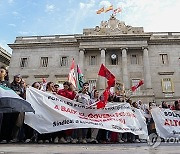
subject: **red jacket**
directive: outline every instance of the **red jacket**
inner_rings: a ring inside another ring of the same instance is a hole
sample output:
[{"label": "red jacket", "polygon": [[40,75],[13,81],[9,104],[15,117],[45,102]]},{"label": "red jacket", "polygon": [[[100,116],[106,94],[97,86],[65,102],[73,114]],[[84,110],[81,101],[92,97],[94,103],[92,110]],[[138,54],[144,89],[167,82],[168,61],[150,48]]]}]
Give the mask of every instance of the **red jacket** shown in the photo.
[{"label": "red jacket", "polygon": [[74,91],[64,90],[66,89],[62,89],[58,91],[58,95],[59,95],[63,96],[72,100],[75,98],[76,94]]}]

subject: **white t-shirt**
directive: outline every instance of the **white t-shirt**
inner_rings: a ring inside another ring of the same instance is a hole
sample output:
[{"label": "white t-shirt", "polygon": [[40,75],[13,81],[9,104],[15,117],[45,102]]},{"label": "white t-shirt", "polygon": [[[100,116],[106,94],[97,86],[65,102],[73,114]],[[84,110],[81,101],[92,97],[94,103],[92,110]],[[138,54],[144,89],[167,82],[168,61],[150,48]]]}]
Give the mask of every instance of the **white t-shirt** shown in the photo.
[{"label": "white t-shirt", "polygon": [[84,104],[89,105],[90,100],[90,96],[88,94],[80,93],[79,93],[77,97],[78,97],[77,100],[79,102]]}]

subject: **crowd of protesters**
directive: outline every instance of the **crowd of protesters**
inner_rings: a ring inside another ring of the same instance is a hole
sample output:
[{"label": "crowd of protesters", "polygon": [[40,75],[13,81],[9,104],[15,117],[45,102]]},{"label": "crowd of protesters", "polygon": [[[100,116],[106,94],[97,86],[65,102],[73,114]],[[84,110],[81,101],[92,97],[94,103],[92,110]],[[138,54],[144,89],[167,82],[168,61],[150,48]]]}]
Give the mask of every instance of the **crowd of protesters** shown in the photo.
[{"label": "crowd of protesters", "polygon": [[[44,134],[40,134],[35,130],[28,125],[24,124],[24,120],[25,114],[23,113],[0,113],[0,143],[15,143],[19,142],[28,143],[84,143],[122,143],[131,142],[129,143],[138,142],[144,141],[138,138],[140,137],[131,133],[122,133],[112,132],[104,129],[90,128],[81,128],[77,129],[65,130],[57,132]],[[89,84],[84,82],[82,90],[78,92],[74,90],[73,85],[68,81],[63,84],[64,89],[60,89],[58,84],[54,84],[53,82],[48,82],[45,88],[42,83],[38,82],[34,82],[31,86],[37,89],[42,90],[55,95],[60,95],[70,99],[75,100],[81,103],[88,104],[93,104],[99,101],[100,97],[99,92],[95,87],[90,93],[89,90]],[[25,82],[20,75],[15,75],[12,83],[9,82],[8,72],[5,67],[0,67],[0,85],[10,88],[15,91],[18,95],[24,99],[26,99],[26,90],[27,86]],[[129,99],[125,101],[130,104],[133,108],[137,108],[142,110],[146,119],[147,126],[148,130],[148,134],[156,132],[155,125],[153,119],[151,115],[151,110],[153,106],[156,106],[155,102],[149,102],[149,105],[148,105],[140,100],[137,102],[133,102]],[[118,90],[117,92],[109,96],[109,101],[114,102],[124,102],[124,98]],[[158,107],[166,108],[170,108],[172,110],[180,110],[180,101],[175,101],[173,106],[169,105],[165,102],[162,102],[162,105]]]}]

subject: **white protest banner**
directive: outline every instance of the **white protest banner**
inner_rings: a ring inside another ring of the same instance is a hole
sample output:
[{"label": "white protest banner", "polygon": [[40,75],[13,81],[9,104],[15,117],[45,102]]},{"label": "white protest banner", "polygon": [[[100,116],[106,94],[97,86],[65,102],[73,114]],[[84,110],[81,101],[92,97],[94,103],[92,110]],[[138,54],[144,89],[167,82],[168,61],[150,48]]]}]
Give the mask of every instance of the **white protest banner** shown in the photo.
[{"label": "white protest banner", "polygon": [[60,96],[58,96],[29,87],[27,91],[26,97],[28,102],[30,102],[36,114],[26,113],[25,118],[25,123],[32,127],[40,133],[47,133],[54,132],[62,130],[77,128],[99,128],[117,132],[130,132],[137,135],[145,134],[147,137],[147,128],[144,119],[142,115],[138,110],[133,111],[128,103],[122,103],[114,105],[108,103],[106,107],[102,109],[96,109],[96,107],[88,107],[81,103],[76,102]]},{"label": "white protest banner", "polygon": [[152,111],[151,111],[154,122],[155,122],[156,130],[159,136],[166,139],[171,137],[178,138],[180,139],[180,112],[178,111],[173,111],[169,109],[161,109],[157,107],[155,108],[153,108]]}]

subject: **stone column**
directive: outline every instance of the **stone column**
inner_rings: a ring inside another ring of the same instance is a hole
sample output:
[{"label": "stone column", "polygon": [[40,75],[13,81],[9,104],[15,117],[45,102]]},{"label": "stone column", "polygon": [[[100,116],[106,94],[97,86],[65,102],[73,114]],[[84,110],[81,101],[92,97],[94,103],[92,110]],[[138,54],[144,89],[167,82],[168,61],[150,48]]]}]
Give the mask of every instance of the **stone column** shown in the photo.
[{"label": "stone column", "polygon": [[83,74],[85,74],[84,69],[84,55],[85,49],[80,49],[79,52],[79,66]]},{"label": "stone column", "polygon": [[125,89],[129,89],[130,87],[129,80],[128,71],[127,56],[127,48],[123,48],[121,49],[122,51],[122,68],[123,78],[123,82],[125,86]]},{"label": "stone column", "polygon": [[[106,79],[103,77],[99,77],[99,87],[100,91],[105,89],[106,88],[105,85]],[[101,52],[100,65],[100,67],[102,63],[103,64],[105,65],[105,56],[106,52],[105,54],[106,50],[107,49],[104,48],[100,49]]]},{"label": "stone column", "polygon": [[143,58],[144,72],[144,84],[147,90],[148,89],[152,89],[151,80],[150,67],[149,63],[148,48],[144,48],[143,46],[142,50],[143,48]]}]

